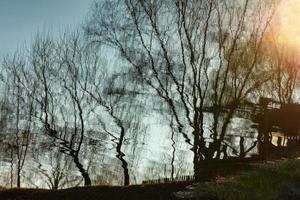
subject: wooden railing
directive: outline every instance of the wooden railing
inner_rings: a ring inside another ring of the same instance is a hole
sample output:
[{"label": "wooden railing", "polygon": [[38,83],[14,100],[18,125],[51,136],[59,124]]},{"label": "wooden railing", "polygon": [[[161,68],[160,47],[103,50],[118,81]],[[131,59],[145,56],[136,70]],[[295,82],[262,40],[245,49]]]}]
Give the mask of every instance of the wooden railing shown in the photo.
[{"label": "wooden railing", "polygon": [[188,176],[181,176],[173,178],[163,178],[151,180],[147,180],[142,182],[142,184],[159,184],[163,183],[180,182],[185,182],[194,181],[194,176],[190,175],[186,175]]}]

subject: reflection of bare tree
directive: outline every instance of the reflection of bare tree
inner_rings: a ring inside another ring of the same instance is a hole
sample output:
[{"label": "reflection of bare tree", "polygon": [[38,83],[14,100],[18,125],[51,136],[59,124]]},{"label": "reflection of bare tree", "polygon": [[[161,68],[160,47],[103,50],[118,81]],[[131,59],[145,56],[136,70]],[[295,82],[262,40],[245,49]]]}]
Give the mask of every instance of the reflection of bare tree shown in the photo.
[{"label": "reflection of bare tree", "polygon": [[[60,189],[72,186],[74,186],[78,185],[81,181],[78,177],[72,175],[72,161],[69,157],[65,155],[60,153],[54,148],[49,147],[49,148],[47,152],[48,159],[40,159],[46,155],[42,156],[37,153],[33,152],[33,157],[35,161],[38,165],[35,169],[36,173],[40,175],[41,178],[46,184],[49,189]],[[43,160],[43,162],[40,161]]]},{"label": "reflection of bare tree", "polygon": [[171,134],[172,148],[172,152],[171,167],[171,180],[175,179],[174,178],[175,168],[174,161],[175,163],[175,154],[176,150],[175,145],[176,143],[174,138],[175,132],[175,130],[173,128],[173,118],[172,116],[170,125],[171,129]]},{"label": "reflection of bare tree", "polygon": [[[138,111],[137,101],[135,101],[137,95],[140,95],[135,90],[134,85],[131,85],[128,81],[127,73],[117,73],[111,74],[104,71],[106,66],[103,66],[103,69],[99,68],[98,62],[93,65],[87,66],[85,70],[90,75],[88,76],[89,82],[87,88],[81,85],[95,103],[97,108],[103,110],[106,115],[108,115],[106,119],[104,117],[105,115],[95,112],[99,123],[106,134],[111,137],[114,144],[117,155],[116,156],[121,163],[123,171],[123,181],[125,186],[130,184],[128,159],[125,159],[125,145],[131,143],[134,152],[138,145],[138,139],[143,135],[142,132],[138,135],[138,131],[142,131],[140,122],[141,118],[137,115]],[[113,127],[108,127],[106,124],[112,122]],[[95,55],[98,59],[97,55]]]},{"label": "reflection of bare tree", "polygon": [[[263,93],[273,97],[281,103],[292,103],[297,85],[298,75],[297,63],[292,54],[288,56],[277,45],[272,48],[265,45],[265,34],[272,16],[272,9],[264,10],[267,4],[256,1],[245,0],[239,1],[196,1],[172,0],[160,1],[126,0],[105,0],[97,3],[85,28],[89,41],[94,44],[108,45],[118,51],[123,60],[115,63],[118,69],[110,70],[95,50],[84,43],[79,33],[65,34],[58,42],[54,42],[50,37],[37,35],[26,58],[17,54],[11,57],[6,57],[3,62],[3,76],[0,77],[5,84],[6,93],[7,115],[1,114],[0,126],[9,142],[5,142],[6,161],[10,163],[10,185],[20,187],[27,164],[29,151],[33,143],[32,132],[45,132],[47,136],[46,147],[51,146],[52,150],[49,163],[44,163],[42,157],[35,158],[35,163],[40,163],[35,169],[48,187],[54,189],[80,184],[83,180],[85,185],[91,185],[90,172],[97,171],[92,178],[102,184],[121,183],[127,185],[139,181],[138,172],[145,158],[142,153],[149,134],[142,120],[146,120],[151,106],[155,108],[150,115],[159,114],[164,124],[168,126],[170,145],[165,148],[168,152],[162,155],[160,161],[153,161],[146,167],[147,179],[170,176],[172,180],[190,171],[184,149],[190,148],[193,153],[193,164],[196,180],[200,179],[200,167],[203,160],[225,159],[233,155],[243,158],[255,150],[258,140],[252,138],[255,134],[244,134],[239,130],[234,130],[239,134],[231,135],[236,112],[239,106]],[[81,175],[82,179],[67,173],[73,166]],[[179,136],[185,140],[186,146],[180,150]],[[114,158],[110,157],[111,150],[116,154]],[[36,183],[27,176],[29,182]],[[103,138],[106,144],[100,144]]]},{"label": "reflection of bare tree", "polygon": [[299,61],[297,52],[293,52],[293,50],[289,49],[281,43],[278,35],[271,30],[268,33],[267,41],[264,46],[265,55],[265,59],[268,63],[267,64],[268,70],[272,73],[272,77],[273,77],[270,81],[266,86],[262,92],[264,96],[269,96],[274,99],[282,103],[293,103],[293,99],[295,94],[296,87],[299,80],[299,71],[298,69],[299,65]]},{"label": "reflection of bare tree", "polygon": [[[134,75],[142,81],[149,91],[159,97],[167,108],[171,110],[177,130],[191,147],[194,154],[194,169],[196,180],[200,179],[199,169],[201,160],[219,158],[225,149],[224,142],[228,126],[238,105],[252,92],[265,82],[268,77],[259,69],[261,64],[260,59],[261,46],[263,37],[270,20],[269,13],[261,14],[266,5],[260,1],[252,3],[248,0],[241,1],[200,1],[162,1],[147,2],[140,0],[129,0],[127,1],[103,1],[96,3],[86,28],[86,34],[92,43],[108,45],[119,50],[121,56],[134,70]],[[205,110],[207,106],[213,107],[212,142],[208,146],[205,132]],[[226,107],[226,113],[222,112],[222,107]],[[115,10],[107,9],[114,6]],[[253,21],[261,23],[250,23]]]},{"label": "reflection of bare tree", "polygon": [[[17,59],[12,61],[7,58],[4,63],[10,67],[5,78],[16,77],[6,84],[13,95],[8,94],[9,98],[15,98],[17,106],[13,107],[17,126],[16,132],[17,140],[21,142],[21,135],[28,136],[29,132],[21,130],[19,126],[21,118],[24,119],[23,113],[29,114],[26,120],[30,128],[32,117],[42,125],[49,140],[49,144],[56,146],[61,153],[70,157],[82,176],[86,185],[90,185],[91,181],[88,171],[92,163],[88,158],[92,158],[93,146],[98,145],[99,138],[105,135],[111,137],[119,160],[123,169],[124,184],[129,185],[129,169],[128,162],[125,158],[126,146],[131,145],[133,153],[137,155],[141,153],[139,143],[141,138],[145,137],[145,127],[141,127],[140,116],[134,114],[137,108],[134,104],[140,102],[133,102],[136,95],[135,89],[127,84],[126,77],[121,74],[107,74],[102,74],[99,56],[88,50],[77,33],[65,35],[57,44],[48,35],[37,35],[31,47],[27,59],[28,63],[22,67],[23,62],[18,63]],[[54,188],[58,187],[58,182],[62,181],[62,173],[55,174],[45,171],[44,176],[47,180],[49,187]],[[20,145],[21,151],[12,150],[14,153],[21,152],[23,160],[20,164],[22,169],[25,159],[24,152],[27,152],[27,145]],[[99,132],[95,131],[97,137],[90,132],[94,119],[98,119],[98,126],[91,129],[98,130],[100,128],[105,131]],[[137,165],[131,165],[133,174]],[[132,156],[131,161],[139,163],[136,159]],[[40,168],[39,172],[43,173],[45,168]],[[6,119],[1,118],[3,125]],[[28,141],[25,136],[23,141]],[[36,127],[35,131],[41,131]],[[27,99],[22,97],[26,94]]]},{"label": "reflection of bare tree", "polygon": [[[61,148],[61,152],[71,157],[73,162],[80,172],[84,180],[85,185],[91,185],[91,180],[88,173],[81,162],[79,158],[83,143],[85,128],[85,122],[83,118],[84,113],[83,108],[83,104],[85,99],[84,92],[79,91],[78,82],[83,77],[79,77],[79,72],[80,68],[85,62],[80,44],[76,43],[77,39],[67,41],[63,40],[57,49],[49,37],[37,37],[32,48],[32,61],[36,78],[42,86],[41,91],[40,101],[42,112],[40,118],[41,121],[44,125],[46,133],[58,143]],[[59,102],[65,100],[70,104],[64,105],[63,112],[71,111],[72,115],[67,120],[64,130],[58,129],[59,125],[54,121],[59,119],[57,112],[61,107]],[[70,121],[73,121],[74,125],[73,128],[69,127]]]},{"label": "reflection of bare tree", "polygon": [[[16,159],[16,174],[17,180],[16,182],[18,189],[21,185],[21,177],[24,166],[28,152],[31,137],[31,133],[32,119],[34,112],[34,101],[33,97],[36,92],[36,83],[28,81],[27,73],[28,63],[20,55],[16,54],[12,57],[6,57],[4,61],[4,65],[6,70],[6,79],[4,81],[7,86],[10,97],[9,99],[10,101],[8,106],[12,109],[13,113],[6,113],[11,115],[9,124],[5,124],[5,128],[8,134],[14,133],[14,139],[11,140],[8,146],[10,150],[11,160],[11,178],[13,178],[13,168],[14,156]],[[31,86],[31,90],[26,90],[26,86]],[[14,182],[11,180],[11,188]],[[11,103],[14,102],[14,105]]]}]

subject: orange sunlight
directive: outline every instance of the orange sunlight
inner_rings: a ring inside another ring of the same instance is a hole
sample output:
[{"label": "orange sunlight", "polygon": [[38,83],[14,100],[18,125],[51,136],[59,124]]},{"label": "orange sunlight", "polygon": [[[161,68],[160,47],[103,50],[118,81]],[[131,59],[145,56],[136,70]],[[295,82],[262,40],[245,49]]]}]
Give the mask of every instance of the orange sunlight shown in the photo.
[{"label": "orange sunlight", "polygon": [[277,40],[279,44],[284,46],[288,49],[292,51],[295,51],[296,54],[300,53],[300,0],[283,0],[281,4],[279,6],[275,17],[274,22],[272,25],[272,32],[277,36]]}]

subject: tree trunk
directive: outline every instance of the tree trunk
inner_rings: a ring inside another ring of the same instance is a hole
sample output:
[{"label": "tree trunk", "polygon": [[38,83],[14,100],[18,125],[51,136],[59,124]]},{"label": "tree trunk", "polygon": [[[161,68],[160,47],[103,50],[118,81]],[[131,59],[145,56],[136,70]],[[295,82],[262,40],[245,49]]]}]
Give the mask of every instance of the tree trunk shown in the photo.
[{"label": "tree trunk", "polygon": [[216,146],[217,151],[217,155],[216,158],[219,159],[220,159],[221,151],[221,147],[222,143],[224,140],[228,126],[229,125],[234,114],[235,108],[236,110],[236,105],[231,108],[230,108],[229,112],[224,121],[223,124],[221,131],[220,138],[218,142],[217,143],[217,148]]},{"label": "tree trunk", "polygon": [[13,154],[13,149],[11,145],[11,155],[9,156],[11,156],[10,171],[10,185],[12,190],[13,186],[13,177],[14,179],[13,174],[14,169],[13,165],[14,161]]},{"label": "tree trunk", "polygon": [[200,166],[199,155],[196,153],[194,153],[193,165],[194,167],[194,174],[195,180],[196,182],[200,182],[201,181],[201,177]]},{"label": "tree trunk", "polygon": [[119,159],[122,163],[123,172],[124,180],[124,186],[128,186],[130,182],[129,179],[130,179],[129,176],[128,165],[126,161],[124,160],[126,159],[123,159],[124,154],[122,153],[121,153],[117,155],[117,159],[118,157]]},{"label": "tree trunk", "polygon": [[175,180],[174,179],[175,168],[174,164],[175,160],[175,154],[176,150],[175,146],[174,133],[173,126],[172,129],[172,134],[171,138],[172,142],[172,147],[173,151],[172,152],[171,167],[171,181]]},{"label": "tree trunk", "polygon": [[120,128],[120,137],[116,147],[117,154],[116,157],[121,161],[123,170],[124,178],[124,186],[128,186],[130,184],[130,180],[128,168],[128,164],[124,158],[125,154],[123,153],[121,149],[125,138],[125,129],[120,120],[119,121],[118,119],[117,124]]},{"label": "tree trunk", "polygon": [[21,171],[19,168],[17,171],[17,188],[20,188],[21,178],[20,176],[22,175],[20,175]]},{"label": "tree trunk", "polygon": [[74,162],[76,165],[76,166],[80,172],[82,176],[84,179],[84,186],[90,186],[91,184],[91,180],[88,173],[87,172],[83,167],[83,166],[79,161],[78,157],[76,156],[73,157]]},{"label": "tree trunk", "polygon": [[203,155],[205,155],[207,150],[203,136],[204,131],[203,128],[203,119],[204,117],[202,112],[198,113],[199,112],[196,112],[194,118],[194,132],[193,130],[194,141],[193,148],[192,148],[194,155],[193,163],[194,167],[194,175],[196,183],[201,181],[201,168],[200,166],[202,161],[205,159]]},{"label": "tree trunk", "polygon": [[200,173],[201,175],[200,170],[200,164],[201,156],[199,151],[200,149],[200,143],[199,132],[196,128],[196,130],[194,130],[194,145],[192,149],[194,154],[193,165],[194,169],[194,173],[195,181],[198,182],[201,180]]}]

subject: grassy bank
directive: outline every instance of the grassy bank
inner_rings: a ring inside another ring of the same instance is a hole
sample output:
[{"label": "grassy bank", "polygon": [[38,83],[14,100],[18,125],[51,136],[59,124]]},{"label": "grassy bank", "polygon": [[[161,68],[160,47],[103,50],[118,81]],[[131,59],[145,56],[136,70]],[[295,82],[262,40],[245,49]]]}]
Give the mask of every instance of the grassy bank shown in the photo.
[{"label": "grassy bank", "polygon": [[245,173],[239,176],[231,177],[220,178],[213,182],[209,182],[198,186],[196,191],[198,196],[209,196],[214,199],[225,200],[253,200],[282,199],[280,200],[286,199],[293,200],[300,199],[300,160],[289,160],[287,161],[283,161],[277,162],[270,164],[263,165],[253,172]]}]

